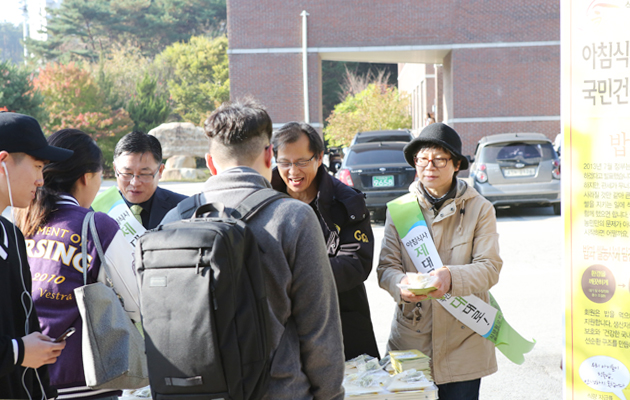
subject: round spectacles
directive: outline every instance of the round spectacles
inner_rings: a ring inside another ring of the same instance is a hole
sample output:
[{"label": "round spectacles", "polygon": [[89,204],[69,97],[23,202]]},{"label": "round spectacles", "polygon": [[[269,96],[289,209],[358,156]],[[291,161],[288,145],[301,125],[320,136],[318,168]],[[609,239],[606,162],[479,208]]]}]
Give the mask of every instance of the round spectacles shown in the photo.
[{"label": "round spectacles", "polygon": [[116,177],[120,179],[125,182],[130,182],[135,177],[139,182],[144,183],[148,183],[152,181],[158,173],[162,164],[160,164],[155,172],[151,174],[143,174],[123,173],[119,172],[115,167],[114,169]]},{"label": "round spectacles", "polygon": [[291,163],[292,162],[283,161],[277,162],[277,166],[280,168],[285,169],[290,169],[292,165],[298,168],[304,168],[308,166],[311,161],[315,158],[315,153],[310,159],[306,160],[298,161]]},{"label": "round spectacles", "polygon": [[435,158],[431,160],[432,159],[422,158],[415,158],[415,162],[416,166],[423,168],[427,167],[429,163],[432,163],[435,168],[444,168],[447,164],[450,159],[451,161],[451,158]]}]

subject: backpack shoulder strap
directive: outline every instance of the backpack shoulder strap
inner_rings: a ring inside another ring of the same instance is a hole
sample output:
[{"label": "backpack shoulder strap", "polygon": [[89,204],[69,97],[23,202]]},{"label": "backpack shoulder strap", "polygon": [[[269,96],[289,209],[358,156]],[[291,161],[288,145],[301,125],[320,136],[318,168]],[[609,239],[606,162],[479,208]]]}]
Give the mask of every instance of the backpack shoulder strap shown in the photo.
[{"label": "backpack shoulder strap", "polygon": [[258,190],[246,197],[232,213],[232,217],[244,221],[248,220],[258,211],[270,203],[278,199],[285,198],[289,198],[289,196],[270,188],[267,188]]},{"label": "backpack shoulder strap", "polygon": [[180,202],[177,206],[177,210],[181,219],[187,219],[193,216],[196,209],[202,205],[201,199],[202,193],[198,193],[185,199]]}]

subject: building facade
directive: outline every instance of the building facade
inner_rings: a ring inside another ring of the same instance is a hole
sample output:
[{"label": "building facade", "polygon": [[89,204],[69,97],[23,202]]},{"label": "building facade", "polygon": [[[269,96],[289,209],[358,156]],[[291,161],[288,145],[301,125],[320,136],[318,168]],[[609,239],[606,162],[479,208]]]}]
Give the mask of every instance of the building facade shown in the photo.
[{"label": "building facade", "polygon": [[518,1],[514,0],[459,1],[375,0],[300,0],[288,2],[277,0],[228,0],[228,20],[231,96],[236,98],[251,94],[267,107],[275,126],[294,120],[306,120],[319,129],[323,126],[321,107],[321,60],[399,63],[399,88],[410,95],[415,128],[422,128],[428,112],[436,119],[452,125],[463,137],[465,154],[471,154],[478,139],[487,134],[510,132],[541,132],[553,139],[560,130],[560,14],[558,2],[549,0]]}]

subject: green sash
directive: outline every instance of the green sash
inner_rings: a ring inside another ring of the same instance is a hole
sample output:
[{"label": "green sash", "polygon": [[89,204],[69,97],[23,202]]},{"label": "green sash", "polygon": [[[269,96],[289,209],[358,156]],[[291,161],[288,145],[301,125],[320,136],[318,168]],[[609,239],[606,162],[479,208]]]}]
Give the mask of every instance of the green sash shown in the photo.
[{"label": "green sash", "polygon": [[116,186],[112,186],[97,196],[92,204],[92,210],[99,212],[103,212],[107,214],[117,222],[127,241],[134,247],[137,240],[146,230],[143,226],[134,216],[122,197]]}]

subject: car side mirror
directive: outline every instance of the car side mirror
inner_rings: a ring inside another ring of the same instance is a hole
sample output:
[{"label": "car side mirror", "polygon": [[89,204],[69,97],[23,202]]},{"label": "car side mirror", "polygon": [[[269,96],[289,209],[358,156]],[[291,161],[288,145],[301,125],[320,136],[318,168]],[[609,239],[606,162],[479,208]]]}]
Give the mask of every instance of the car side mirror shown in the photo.
[{"label": "car side mirror", "polygon": [[470,155],[467,155],[465,156],[466,158],[469,162],[469,163],[473,163],[474,161],[474,157]]}]

